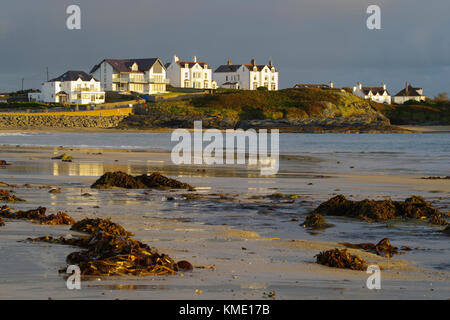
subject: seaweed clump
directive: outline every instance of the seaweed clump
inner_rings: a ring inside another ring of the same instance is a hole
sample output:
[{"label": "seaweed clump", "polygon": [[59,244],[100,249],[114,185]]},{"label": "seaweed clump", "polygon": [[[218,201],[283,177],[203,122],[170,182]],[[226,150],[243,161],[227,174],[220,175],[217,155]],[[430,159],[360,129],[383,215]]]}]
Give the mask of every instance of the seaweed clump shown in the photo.
[{"label": "seaweed clump", "polygon": [[0,226],[4,226],[5,224],[1,216],[0,217]]},{"label": "seaweed clump", "polygon": [[121,226],[112,222],[111,220],[107,219],[102,219],[98,218],[94,219],[87,218],[73,224],[71,230],[82,232],[90,234],[94,234],[99,231],[108,233],[113,235],[122,236],[132,236],[133,234],[127,231]]},{"label": "seaweed clump", "polygon": [[338,243],[348,248],[361,249],[365,250],[366,251],[371,252],[383,257],[390,258],[395,254],[398,254],[399,252],[397,247],[391,245],[389,239],[387,238],[383,238],[383,239],[379,241],[376,245],[372,243],[361,243],[357,244],[345,243]]},{"label": "seaweed clump", "polygon": [[0,189],[0,201],[3,202],[13,203],[14,202],[23,202],[26,200],[17,197],[9,191],[4,189]]},{"label": "seaweed clump", "polygon": [[347,248],[342,250],[336,248],[331,250],[321,252],[315,256],[317,263],[331,267],[340,268],[345,268],[355,270],[367,270],[367,265],[365,260],[358,256],[353,255],[347,252]]},{"label": "seaweed clump", "polygon": [[46,215],[46,207],[38,207],[40,208],[24,211],[18,211],[14,212],[9,208],[5,206],[0,212],[0,215],[5,218],[14,219],[21,219],[33,221],[37,221],[41,224],[48,225],[70,225],[76,222],[75,220],[64,212],[59,212],[56,214]]},{"label": "seaweed clump", "polygon": [[90,188],[103,189],[115,188],[136,189],[175,189],[183,189],[194,190],[194,188],[188,184],[164,176],[159,173],[153,173],[150,175],[132,176],[123,172],[117,171],[119,172],[107,172],[96,181]]},{"label": "seaweed clump", "polygon": [[312,213],[306,217],[305,221],[300,225],[304,227],[304,228],[315,229],[323,229],[327,228],[332,227],[332,224],[329,224],[324,218],[321,214],[316,213]]},{"label": "seaweed clump", "polygon": [[[165,275],[174,274],[178,271],[183,270],[193,270],[192,265],[186,261],[181,261],[177,263],[167,255],[158,253],[147,245],[131,238],[132,233],[126,231],[123,227],[108,220],[102,219],[85,219],[73,225],[72,230],[87,232],[89,236],[85,237],[66,239],[62,237],[55,239],[51,236],[47,236],[28,240],[77,246],[84,249],[83,251],[72,252],[67,256],[66,260],[68,264],[78,264],[82,275],[89,276],[135,275]],[[66,271],[66,268],[59,271],[62,273]]]},{"label": "seaweed clump", "polygon": [[431,203],[426,201],[421,196],[412,196],[404,201],[380,200],[371,200],[367,199],[360,201],[347,200],[344,195],[338,195],[319,205],[313,212],[330,216],[345,216],[364,220],[372,222],[386,221],[395,218],[404,218],[427,219],[430,223],[440,225],[447,225],[448,223],[445,219],[443,214],[438,210],[432,207]]}]

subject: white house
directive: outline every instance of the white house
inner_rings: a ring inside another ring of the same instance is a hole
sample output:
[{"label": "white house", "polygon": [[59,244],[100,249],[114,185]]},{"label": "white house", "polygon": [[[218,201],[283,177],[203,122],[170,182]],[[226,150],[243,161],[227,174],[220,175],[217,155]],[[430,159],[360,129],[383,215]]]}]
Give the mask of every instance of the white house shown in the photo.
[{"label": "white house", "polygon": [[111,91],[124,93],[135,92],[143,94],[154,94],[166,92],[166,86],[169,82],[166,78],[166,69],[162,62],[159,58],[149,58],[145,59],[105,59],[93,67],[90,73],[95,77],[101,81],[102,89],[106,91]]},{"label": "white house", "polygon": [[425,101],[427,97],[423,95],[423,89],[421,88],[415,88],[411,86],[407,81],[406,84],[405,88],[395,95],[393,99],[395,104],[402,104],[406,102],[406,101],[413,100],[420,102],[421,101]]},{"label": "white house", "polygon": [[82,71],[68,71],[60,76],[42,84],[41,94],[33,96],[35,99],[39,99],[40,102],[57,103],[95,104],[105,103],[105,92],[101,90],[101,86],[100,82],[90,75]]},{"label": "white house", "polygon": [[214,72],[213,76],[219,87],[224,88],[230,88],[250,90],[255,90],[259,87],[266,87],[268,90],[273,91],[278,90],[279,86],[279,74],[277,70],[273,65],[271,59],[268,64],[256,64],[255,59],[252,59],[250,64],[233,64],[231,60],[228,60],[227,64],[219,66]]},{"label": "white house", "polygon": [[170,81],[170,83],[173,87],[182,88],[209,89],[216,89],[217,85],[213,80],[211,67],[206,62],[200,61],[194,56],[192,60],[184,60],[182,61],[174,54],[172,61],[168,63],[165,66],[167,70],[167,76]]},{"label": "white house", "polygon": [[353,87],[353,94],[367,100],[371,100],[380,103],[391,104],[392,100],[392,96],[390,94],[387,90],[386,86],[383,82],[381,87],[363,87],[361,83],[359,82],[358,81],[357,86]]}]

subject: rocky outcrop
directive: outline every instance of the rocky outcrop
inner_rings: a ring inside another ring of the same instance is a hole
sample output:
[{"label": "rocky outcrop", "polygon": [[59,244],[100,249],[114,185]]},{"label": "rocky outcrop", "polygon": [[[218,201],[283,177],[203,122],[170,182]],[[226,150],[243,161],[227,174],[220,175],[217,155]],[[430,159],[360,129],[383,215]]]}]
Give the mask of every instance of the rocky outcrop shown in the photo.
[{"label": "rocky outcrop", "polygon": [[246,130],[251,128],[256,129],[278,129],[282,132],[294,132],[317,133],[329,132],[352,133],[369,133],[386,132],[405,133],[409,132],[408,130],[392,127],[388,118],[372,108],[366,103],[354,103],[350,106],[344,108],[329,102],[324,101],[319,103],[322,108],[316,116],[291,118],[287,117],[278,119],[244,119],[237,117],[225,117],[218,115],[206,115],[198,113],[180,113],[174,112],[165,106],[159,105],[153,105],[143,106],[136,110],[136,114],[128,117],[117,126],[122,129],[179,128],[193,128],[195,121],[202,120],[202,128],[235,129],[240,128]]},{"label": "rocky outcrop", "polygon": [[99,116],[64,116],[42,115],[16,115],[13,114],[9,115],[0,115],[0,128],[115,128],[126,116],[111,116],[107,117]]}]

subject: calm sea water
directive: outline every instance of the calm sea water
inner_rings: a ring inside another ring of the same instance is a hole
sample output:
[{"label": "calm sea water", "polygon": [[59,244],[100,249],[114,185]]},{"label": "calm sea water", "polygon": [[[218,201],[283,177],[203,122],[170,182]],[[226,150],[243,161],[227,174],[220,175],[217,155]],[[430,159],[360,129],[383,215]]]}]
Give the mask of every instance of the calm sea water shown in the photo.
[{"label": "calm sea water", "polygon": [[[308,134],[287,134],[280,134],[280,154],[316,157],[325,161],[317,164],[319,169],[326,172],[335,171],[335,166],[331,162],[349,164],[339,169],[345,171],[351,166],[371,173],[441,175],[450,175],[450,134]],[[131,149],[160,150],[170,151],[178,142],[171,142],[171,133],[122,133],[118,132],[110,133],[0,133],[0,145],[43,146],[93,148],[108,148]]]}]

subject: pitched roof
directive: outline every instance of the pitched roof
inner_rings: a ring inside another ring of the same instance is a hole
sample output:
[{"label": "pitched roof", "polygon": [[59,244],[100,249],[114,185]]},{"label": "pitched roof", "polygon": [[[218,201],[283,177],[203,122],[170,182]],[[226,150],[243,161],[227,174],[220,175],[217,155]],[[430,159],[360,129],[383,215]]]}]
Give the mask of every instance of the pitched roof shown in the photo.
[{"label": "pitched roof", "polygon": [[395,95],[396,97],[398,96],[405,97],[409,97],[416,96],[414,97],[420,96],[424,96],[418,92],[418,90],[422,90],[422,88],[414,88],[408,85],[407,87],[406,87]]},{"label": "pitched roof", "polygon": [[[83,71],[76,71],[70,70],[72,71],[68,71],[62,75],[49,81],[49,82],[60,81],[62,82],[67,81],[77,81],[80,77],[82,81],[90,81],[94,77],[90,75]],[[94,79],[94,80],[98,81],[95,79]]]},{"label": "pitched roof", "polygon": [[135,62],[137,64],[139,72],[144,72],[149,70],[160,58],[145,58],[143,59],[106,59],[102,60],[99,64],[95,65],[90,72],[91,73],[95,72],[100,66],[104,62],[109,63],[116,71],[121,72],[132,72],[132,66]]},{"label": "pitched roof", "polygon": [[228,65],[222,65],[217,68],[214,72],[217,73],[236,72],[242,65],[243,64],[235,65],[230,65],[226,64]]},{"label": "pitched roof", "polygon": [[[192,61],[177,61],[177,63],[180,67],[184,68],[187,63],[188,67],[188,68],[192,68],[194,65],[199,64],[203,69],[206,65],[208,70],[212,68],[205,62],[203,61],[196,61],[198,62]],[[166,62],[165,68],[166,66],[166,70],[171,64],[171,62],[167,63]]]},{"label": "pitched roof", "polygon": [[251,71],[252,71],[254,66],[256,66],[258,71],[260,71],[266,67],[266,66],[270,68],[268,65],[259,65],[247,64],[243,64]]},{"label": "pitched roof", "polygon": [[385,91],[389,96],[390,94],[390,93],[382,87],[362,87],[362,90],[365,95],[368,95],[370,91],[374,95],[376,95],[378,93],[379,95],[383,95]]}]

